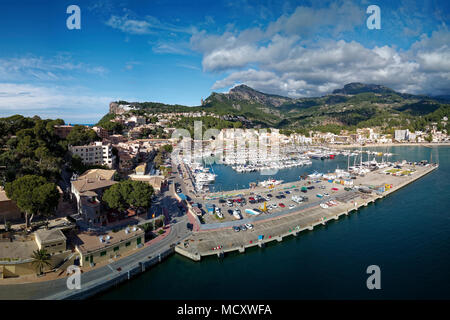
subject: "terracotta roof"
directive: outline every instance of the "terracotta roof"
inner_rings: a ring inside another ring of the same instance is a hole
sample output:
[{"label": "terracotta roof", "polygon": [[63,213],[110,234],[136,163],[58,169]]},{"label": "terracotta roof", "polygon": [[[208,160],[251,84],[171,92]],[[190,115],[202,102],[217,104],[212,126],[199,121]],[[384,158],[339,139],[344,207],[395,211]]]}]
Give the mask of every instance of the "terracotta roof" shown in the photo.
[{"label": "terracotta roof", "polygon": [[[72,181],[72,183],[74,187],[79,193],[84,195],[85,192],[92,191],[103,188],[111,186],[117,183],[116,181],[108,180],[97,180],[85,179],[87,180],[82,180]],[[89,193],[86,193],[87,196],[89,196]]]},{"label": "terracotta roof", "polygon": [[116,171],[116,170],[95,169],[94,169],[92,169],[87,171],[80,176],[79,175],[78,180],[91,179],[101,179],[112,180]]}]

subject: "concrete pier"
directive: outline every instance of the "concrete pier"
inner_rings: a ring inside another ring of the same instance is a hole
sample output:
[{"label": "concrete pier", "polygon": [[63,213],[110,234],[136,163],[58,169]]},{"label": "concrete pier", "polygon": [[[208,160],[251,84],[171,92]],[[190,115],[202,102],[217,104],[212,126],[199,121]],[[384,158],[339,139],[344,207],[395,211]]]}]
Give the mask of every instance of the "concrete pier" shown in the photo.
[{"label": "concrete pier", "polygon": [[[189,248],[181,248],[181,245],[176,247],[175,251],[195,261],[200,261],[201,257],[219,253],[212,251],[211,248],[217,247],[218,244],[224,246],[221,252],[237,251],[244,254],[246,248],[257,246],[264,249],[266,243],[274,240],[281,242],[284,236],[291,235],[297,236],[301,231],[306,230],[312,231],[316,225],[326,225],[326,222],[331,219],[338,220],[341,215],[349,215],[349,213],[362,212],[359,208],[366,207],[377,200],[385,197],[415,181],[436,169],[439,166],[428,166],[424,167],[419,167],[412,175],[406,176],[394,176],[376,172],[367,174],[361,181],[357,181],[359,185],[392,185],[392,188],[388,188],[382,195],[375,192],[369,194],[360,192],[356,193],[354,197],[347,201],[340,201],[336,196],[337,205],[325,209],[313,203],[292,213],[281,216],[271,217],[271,215],[263,215],[265,219],[261,219],[253,222],[254,229],[236,233],[230,228],[224,228],[201,231],[194,233],[191,237]],[[342,190],[339,194],[346,195],[351,195],[350,190],[349,192]],[[259,235],[264,235],[264,240],[259,240]],[[323,201],[326,199],[321,199],[317,201]]]}]

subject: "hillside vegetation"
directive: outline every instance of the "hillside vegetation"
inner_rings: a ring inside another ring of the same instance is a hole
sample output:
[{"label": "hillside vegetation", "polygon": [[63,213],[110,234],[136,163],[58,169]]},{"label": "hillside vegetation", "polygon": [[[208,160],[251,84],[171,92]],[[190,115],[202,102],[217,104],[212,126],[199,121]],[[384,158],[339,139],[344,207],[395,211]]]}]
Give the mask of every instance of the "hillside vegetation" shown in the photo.
[{"label": "hillside vegetation", "polygon": [[[397,128],[408,128],[412,130],[423,130],[431,122],[438,122],[438,128],[443,115],[448,117],[449,109],[448,101],[441,97],[437,99],[430,97],[397,92],[384,86],[371,84],[350,83],[328,95],[320,97],[304,98],[297,99],[259,92],[245,85],[240,85],[231,89],[229,93],[212,93],[204,102],[203,106],[191,107],[150,102],[132,103],[137,108],[134,113],[144,115],[148,113],[167,112],[175,112],[204,111],[216,114],[223,117],[228,116],[243,117],[250,121],[246,126],[259,127],[272,127],[291,130],[324,130],[328,128],[353,130],[359,127],[380,126],[384,132],[390,132]],[[236,127],[232,124],[225,123],[226,127]]]}]

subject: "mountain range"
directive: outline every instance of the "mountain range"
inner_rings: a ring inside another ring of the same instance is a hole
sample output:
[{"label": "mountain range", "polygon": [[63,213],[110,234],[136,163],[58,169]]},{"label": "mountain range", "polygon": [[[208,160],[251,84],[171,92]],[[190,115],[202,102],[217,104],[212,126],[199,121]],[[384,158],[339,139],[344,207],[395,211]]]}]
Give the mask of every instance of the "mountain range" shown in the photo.
[{"label": "mountain range", "polygon": [[[244,84],[233,87],[228,93],[218,93],[214,92],[204,100],[201,106],[191,107],[150,102],[131,103],[134,107],[142,112],[158,112],[209,111],[228,118],[233,117],[246,120],[252,127],[272,127],[286,129],[335,127],[342,128],[368,126],[379,126],[389,129],[396,127],[411,127],[411,129],[421,129],[431,121],[439,121],[442,115],[447,115],[449,110],[448,97],[433,97],[398,92],[382,85],[357,83],[348,83],[341,89],[336,89],[330,94],[319,97],[301,98],[293,98],[260,92]],[[130,104],[122,101],[118,103]]]}]

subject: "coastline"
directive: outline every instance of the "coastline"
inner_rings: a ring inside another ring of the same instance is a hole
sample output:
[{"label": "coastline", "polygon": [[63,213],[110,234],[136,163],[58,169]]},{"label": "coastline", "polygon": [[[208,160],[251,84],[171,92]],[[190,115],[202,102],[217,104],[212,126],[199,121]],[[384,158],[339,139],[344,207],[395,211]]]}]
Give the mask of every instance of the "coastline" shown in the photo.
[{"label": "coastline", "polygon": [[363,147],[361,148],[380,147],[387,147],[408,146],[428,147],[441,146],[450,146],[450,142],[438,143],[434,142],[430,143],[415,143],[410,142],[406,143],[377,143],[364,145],[356,144],[336,145],[332,145],[334,149],[335,148],[341,149],[350,148],[356,148]]},{"label": "coastline", "polygon": [[[341,215],[346,215],[356,209],[352,206],[344,208],[343,212],[334,212],[327,215],[327,220],[320,220],[323,215],[321,209],[317,208],[320,212],[318,212],[317,216],[311,217],[310,221],[302,221],[297,224],[300,228],[296,229],[289,226],[286,230],[278,235],[274,235],[260,242],[254,242],[251,244],[239,245],[232,248],[228,248],[222,251],[212,251],[204,255],[196,255],[185,250],[180,246],[165,248],[169,251],[157,250],[159,254],[148,256],[148,252],[140,254],[136,252],[139,256],[139,264],[136,266],[136,260],[129,264],[129,268],[124,268],[122,264],[122,274],[113,271],[114,275],[109,274],[102,277],[95,281],[86,281],[86,290],[84,293],[78,292],[71,292],[69,293],[65,290],[58,293],[38,298],[39,299],[82,299],[98,293],[129,279],[136,274],[143,272],[153,264],[161,262],[160,253],[163,258],[176,252],[187,257],[192,260],[196,261],[200,260],[201,256],[220,254],[222,257],[224,253],[235,251],[243,253],[248,248],[255,246],[263,247],[269,242],[275,240],[281,242],[284,237],[289,236],[295,236],[305,230],[311,230],[316,226],[325,225],[328,220],[338,220]],[[365,201],[357,207],[364,206],[375,201],[378,197],[372,201]],[[390,191],[393,192],[403,187],[398,186]],[[292,221],[288,223],[283,223],[284,226],[292,225]],[[290,215],[290,217],[302,212],[297,212]],[[417,176],[414,180],[407,183],[408,184],[422,176]],[[62,280],[58,285],[63,285]],[[412,144],[415,146],[419,146],[419,144]]]}]

